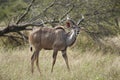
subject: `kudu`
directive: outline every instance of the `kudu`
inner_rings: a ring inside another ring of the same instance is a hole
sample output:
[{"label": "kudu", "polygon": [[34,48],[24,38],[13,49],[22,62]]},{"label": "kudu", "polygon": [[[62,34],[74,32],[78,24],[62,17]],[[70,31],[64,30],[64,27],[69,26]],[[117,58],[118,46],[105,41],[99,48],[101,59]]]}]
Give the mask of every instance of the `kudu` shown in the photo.
[{"label": "kudu", "polygon": [[56,61],[56,57],[59,50],[60,51],[62,52],[62,55],[66,63],[68,70],[70,70],[68,62],[67,51],[67,47],[68,47],[74,44],[76,40],[78,33],[79,35],[80,27],[77,26],[84,20],[84,16],[81,17],[83,18],[79,20],[77,24],[72,20],[68,18],[67,19],[67,27],[70,27],[71,31],[70,32],[66,32],[62,26],[58,26],[54,28],[41,27],[41,28],[34,30],[33,30],[29,36],[29,42],[31,46],[32,44],[31,51],[33,46],[35,50],[31,58],[31,68],[32,74],[34,70],[33,65],[34,67],[34,63],[36,60],[36,65],[40,73],[41,73],[40,70],[38,62],[39,62],[39,53],[41,50],[42,49],[49,50],[53,50],[53,60],[51,72],[53,72],[53,68]]}]

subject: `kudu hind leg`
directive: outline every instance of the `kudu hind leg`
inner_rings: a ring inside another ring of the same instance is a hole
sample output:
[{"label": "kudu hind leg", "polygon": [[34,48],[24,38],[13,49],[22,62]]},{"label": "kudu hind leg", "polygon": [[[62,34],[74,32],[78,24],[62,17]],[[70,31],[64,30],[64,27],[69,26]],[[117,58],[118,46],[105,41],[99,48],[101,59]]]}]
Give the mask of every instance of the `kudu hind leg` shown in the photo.
[{"label": "kudu hind leg", "polygon": [[35,52],[34,52],[31,58],[31,71],[33,74],[34,70],[34,66],[35,56]]},{"label": "kudu hind leg", "polygon": [[62,55],[64,59],[67,66],[68,71],[70,71],[68,60],[67,53],[66,55],[66,50],[64,50],[63,52],[62,50]]},{"label": "kudu hind leg", "polygon": [[53,60],[51,72],[53,72],[53,70],[56,60],[58,51],[56,50],[54,50],[53,55]]},{"label": "kudu hind leg", "polygon": [[36,50],[36,52],[35,50],[31,58],[31,71],[33,74],[34,70],[34,62],[36,59],[36,64],[39,71],[40,73],[40,69],[38,63],[39,51],[40,50]]}]

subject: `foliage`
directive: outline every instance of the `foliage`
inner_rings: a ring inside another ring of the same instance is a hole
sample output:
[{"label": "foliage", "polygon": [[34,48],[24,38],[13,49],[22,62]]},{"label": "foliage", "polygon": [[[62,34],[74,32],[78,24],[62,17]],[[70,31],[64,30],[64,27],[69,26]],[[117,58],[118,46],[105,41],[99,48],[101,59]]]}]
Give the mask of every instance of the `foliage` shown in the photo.
[{"label": "foliage", "polygon": [[2,21],[6,19],[11,19],[9,18],[15,17],[22,13],[22,11],[24,11],[26,6],[28,5],[22,0],[0,0],[0,13],[1,11],[0,17],[0,21]]}]

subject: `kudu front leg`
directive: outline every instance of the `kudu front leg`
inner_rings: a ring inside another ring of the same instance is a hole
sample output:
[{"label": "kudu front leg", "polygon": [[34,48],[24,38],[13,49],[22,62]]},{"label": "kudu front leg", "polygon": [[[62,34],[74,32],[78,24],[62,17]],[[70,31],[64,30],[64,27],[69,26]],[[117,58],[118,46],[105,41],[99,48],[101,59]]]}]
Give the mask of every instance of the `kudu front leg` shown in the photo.
[{"label": "kudu front leg", "polygon": [[53,60],[51,72],[53,72],[53,68],[55,64],[57,56],[58,51],[56,50],[54,50],[53,55]]},{"label": "kudu front leg", "polygon": [[66,50],[63,50],[62,53],[62,55],[64,59],[67,66],[68,71],[70,71],[69,63],[68,62],[68,58],[66,52]]}]

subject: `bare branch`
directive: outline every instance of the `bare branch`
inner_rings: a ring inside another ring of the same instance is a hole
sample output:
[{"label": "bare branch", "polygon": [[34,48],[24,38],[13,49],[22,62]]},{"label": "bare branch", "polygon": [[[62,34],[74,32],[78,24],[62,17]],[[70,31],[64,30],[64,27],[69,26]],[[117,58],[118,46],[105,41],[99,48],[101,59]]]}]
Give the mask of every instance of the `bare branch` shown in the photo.
[{"label": "bare branch", "polygon": [[18,20],[16,23],[17,24],[19,24],[23,18],[27,15],[30,10],[31,7],[35,0],[32,0],[28,7],[24,13]]},{"label": "bare branch", "polygon": [[23,39],[25,41],[29,40],[28,39],[28,37],[22,33],[21,32],[17,32]]},{"label": "bare branch", "polygon": [[54,0],[49,6],[44,9],[43,8],[43,12],[45,12],[50,8],[53,6],[54,6],[54,5],[56,1],[57,0]]},{"label": "bare branch", "polygon": [[13,37],[19,39],[23,39],[21,37],[10,35],[4,35],[4,37]]}]

